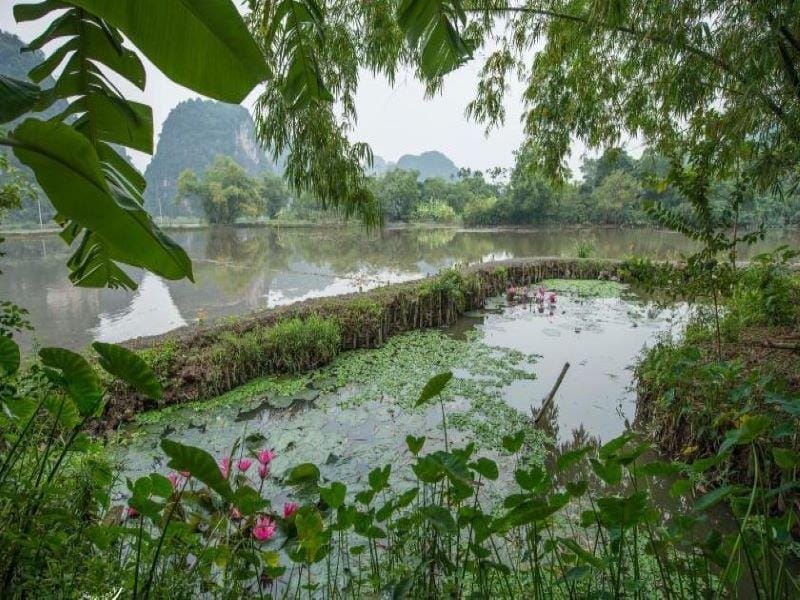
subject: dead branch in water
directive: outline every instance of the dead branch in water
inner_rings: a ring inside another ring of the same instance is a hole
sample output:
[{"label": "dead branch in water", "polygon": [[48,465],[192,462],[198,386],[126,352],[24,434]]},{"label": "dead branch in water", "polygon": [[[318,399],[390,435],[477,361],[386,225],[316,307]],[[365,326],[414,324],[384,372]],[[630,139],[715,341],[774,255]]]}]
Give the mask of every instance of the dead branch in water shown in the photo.
[{"label": "dead branch in water", "polygon": [[543,401],[542,406],[538,413],[534,417],[533,422],[534,428],[538,426],[542,417],[546,413],[553,401],[554,397],[558,390],[570,366],[568,362],[564,364],[564,365],[553,387]]}]

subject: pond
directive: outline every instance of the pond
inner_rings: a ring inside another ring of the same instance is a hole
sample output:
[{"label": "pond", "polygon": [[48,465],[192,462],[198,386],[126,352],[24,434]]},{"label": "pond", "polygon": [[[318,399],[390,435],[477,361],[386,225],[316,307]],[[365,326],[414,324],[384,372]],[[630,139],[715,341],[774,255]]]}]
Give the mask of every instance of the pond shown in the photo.
[{"label": "pond", "polygon": [[[56,235],[9,237],[3,245],[3,273],[0,277],[0,299],[11,300],[28,309],[36,331],[34,336],[23,336],[23,345],[56,345],[81,349],[95,339],[117,343],[133,337],[159,334],[199,320],[238,314],[318,296],[329,296],[422,277],[457,263],[469,263],[516,257],[553,256],[574,256],[578,240],[588,241],[597,257],[621,258],[634,254],[667,259],[693,249],[684,236],[666,231],[618,229],[530,231],[470,231],[451,228],[429,229],[392,229],[368,234],[356,227],[342,228],[273,229],[269,228],[209,229],[172,232],[173,237],[186,249],[193,261],[197,283],[165,281],[151,275],[134,273],[139,288],[135,291],[81,289],[70,285],[65,264],[69,254],[66,245]],[[760,252],[785,244],[800,245],[800,232],[772,231],[765,242],[749,251]]]},{"label": "pond", "polygon": [[[324,477],[359,488],[371,467],[392,463],[399,478],[411,457],[406,448],[406,435],[427,436],[426,450],[444,446],[441,406],[414,407],[422,387],[431,375],[450,369],[455,375],[443,399],[451,445],[475,441],[481,451],[502,463],[501,436],[525,428],[534,456],[543,457],[552,441],[563,447],[617,437],[634,418],[635,400],[629,368],[643,348],[663,335],[679,335],[688,310],[683,305],[663,309],[612,282],[543,282],[557,294],[555,303],[540,305],[494,298],[484,311],[469,313],[449,329],[418,331],[391,338],[381,349],[344,352],[329,366],[297,377],[259,379],[210,401],[145,414],[118,437],[114,453],[127,475],[166,470],[159,445],[162,436],[206,449],[219,458],[229,454],[237,438],[246,439],[252,448],[273,447],[278,455],[273,467],[272,491],[281,502],[287,490],[276,484],[290,467],[307,461],[319,465]],[[530,427],[531,410],[538,410],[566,361],[571,365],[539,430]]]}]

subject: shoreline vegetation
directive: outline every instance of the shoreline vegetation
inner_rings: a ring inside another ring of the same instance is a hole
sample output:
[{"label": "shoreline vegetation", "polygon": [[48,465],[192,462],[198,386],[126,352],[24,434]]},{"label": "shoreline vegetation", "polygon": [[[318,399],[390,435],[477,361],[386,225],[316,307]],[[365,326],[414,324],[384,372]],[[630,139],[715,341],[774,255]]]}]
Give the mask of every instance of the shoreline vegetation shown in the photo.
[{"label": "shoreline vegetation", "polygon": [[[421,222],[398,222],[387,222],[380,230],[451,230],[461,232],[532,232],[571,231],[578,232],[598,230],[633,230],[672,232],[677,236],[683,235],[657,223],[639,224],[553,224],[488,225],[484,226],[453,223]],[[355,221],[336,220],[322,221],[273,219],[244,221],[226,225],[204,222],[169,222],[159,225],[164,231],[190,231],[220,228],[247,229],[251,228],[300,229],[363,229],[363,225]],[[62,231],[59,227],[28,228],[0,227],[0,235],[8,238],[59,235]],[[800,230],[797,226],[774,226],[765,228],[765,231],[795,231]]]}]

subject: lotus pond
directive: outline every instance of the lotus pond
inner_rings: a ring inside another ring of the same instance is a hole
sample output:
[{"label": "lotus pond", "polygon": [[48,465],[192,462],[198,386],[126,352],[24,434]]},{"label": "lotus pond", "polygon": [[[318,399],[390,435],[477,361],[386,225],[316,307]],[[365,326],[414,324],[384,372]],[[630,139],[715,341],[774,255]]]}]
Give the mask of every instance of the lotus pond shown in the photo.
[{"label": "lotus pond", "polygon": [[414,408],[414,403],[429,376],[449,369],[456,375],[443,396],[451,443],[458,444],[473,440],[484,453],[502,463],[501,435],[525,427],[554,383],[565,362],[571,365],[541,428],[528,428],[533,457],[543,459],[550,444],[569,445],[573,439],[609,440],[621,433],[634,418],[636,396],[631,388],[631,366],[644,347],[662,335],[677,334],[686,314],[686,306],[662,308],[614,282],[550,281],[543,284],[558,294],[555,305],[493,299],[482,311],[468,313],[449,329],[419,331],[393,337],[381,349],[346,352],[322,369],[295,377],[259,379],[212,400],[141,414],[136,422],[120,432],[111,450],[126,475],[135,476],[166,469],[159,444],[162,437],[205,448],[217,457],[227,456],[238,438],[253,448],[272,447],[277,453],[270,480],[277,487],[290,467],[303,463],[318,464],[324,479],[342,481],[357,489],[374,465],[392,463],[400,478],[411,457],[406,448],[406,435],[427,436],[427,449],[443,445],[444,435],[440,406]]}]

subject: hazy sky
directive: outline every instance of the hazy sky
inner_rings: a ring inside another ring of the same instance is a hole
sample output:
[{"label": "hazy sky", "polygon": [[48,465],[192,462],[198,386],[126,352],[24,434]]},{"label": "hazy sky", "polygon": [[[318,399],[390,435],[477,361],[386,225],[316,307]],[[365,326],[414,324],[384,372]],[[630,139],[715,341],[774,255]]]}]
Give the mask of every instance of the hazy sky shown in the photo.
[{"label": "hazy sky", "polygon": [[[478,71],[482,62],[480,54],[478,58],[447,77],[442,95],[425,101],[423,86],[410,75],[400,75],[392,88],[385,80],[362,73],[357,102],[359,117],[352,139],[369,143],[376,154],[393,161],[407,153],[417,154],[427,150],[439,150],[449,156],[457,165],[483,170],[497,166],[510,167],[513,163],[513,153],[524,139],[520,122],[522,85],[514,81],[507,96],[507,118],[505,126],[485,136],[483,127],[464,119],[464,108],[475,92]],[[120,85],[123,92],[131,98],[141,99],[153,107],[156,135],[158,136],[164,121],[172,108],[180,102],[198,95],[172,82],[145,60],[148,81],[144,95],[123,81]],[[13,1],[0,0],[0,29],[13,32],[27,42],[42,31],[44,22],[18,25],[12,17]],[[569,162],[574,174],[578,176],[578,166],[585,149],[576,143]],[[131,152],[138,167],[143,168],[151,158],[147,155]],[[243,103],[250,108],[256,93]]]}]

